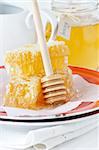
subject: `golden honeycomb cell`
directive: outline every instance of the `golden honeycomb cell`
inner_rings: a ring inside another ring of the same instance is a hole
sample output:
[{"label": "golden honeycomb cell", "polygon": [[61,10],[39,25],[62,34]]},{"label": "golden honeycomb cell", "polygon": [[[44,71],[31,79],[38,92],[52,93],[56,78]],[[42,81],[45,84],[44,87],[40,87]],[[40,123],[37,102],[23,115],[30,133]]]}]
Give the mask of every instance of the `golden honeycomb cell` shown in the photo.
[{"label": "golden honeycomb cell", "polygon": [[[57,107],[52,105],[54,104],[47,104],[47,103],[44,98],[42,88],[41,82],[41,78],[45,75],[41,53],[37,44],[35,45],[30,44],[17,50],[8,52],[6,55],[5,60],[5,64],[7,71],[8,72],[10,76],[10,80],[6,91],[4,105],[6,106],[22,108],[29,109],[38,109],[55,107]],[[72,73],[70,69],[68,67],[68,56],[69,52],[68,48],[64,42],[52,41],[54,42],[52,42],[48,44],[48,48],[54,73],[57,74],[61,74],[65,84],[66,90],[66,102],[70,101],[74,95],[74,91],[72,77]]]},{"label": "golden honeycomb cell", "polygon": [[[44,101],[43,93],[41,85],[41,78],[39,77],[33,77],[24,79],[15,77],[11,79],[8,85],[6,92],[4,104],[6,106],[22,108],[29,109],[34,109],[51,108],[52,106],[52,108],[55,106],[47,104],[45,100]],[[74,96],[74,92],[72,78],[72,72],[68,69],[67,68],[66,74],[62,74],[62,76],[65,82],[66,92],[66,102],[70,101],[73,96]]]},{"label": "golden honeycomb cell", "polygon": [[[6,67],[9,74],[21,77],[27,77],[38,76],[43,77],[45,74],[42,59],[41,54],[38,47],[34,45],[29,45],[20,49],[13,52],[14,51],[11,51],[6,54],[5,61]],[[65,42],[53,42],[47,46],[50,48],[48,48],[50,55],[52,65],[54,73],[63,73],[68,64],[67,60],[69,51],[67,46],[63,43]]]},{"label": "golden honeycomb cell", "polygon": [[22,108],[35,109],[41,108],[45,106],[42,105],[44,105],[44,101],[42,91],[40,79],[39,77],[34,77],[28,80],[20,79],[16,78],[12,79],[11,80],[8,85],[7,88],[6,94],[5,97],[4,105],[7,106]]}]

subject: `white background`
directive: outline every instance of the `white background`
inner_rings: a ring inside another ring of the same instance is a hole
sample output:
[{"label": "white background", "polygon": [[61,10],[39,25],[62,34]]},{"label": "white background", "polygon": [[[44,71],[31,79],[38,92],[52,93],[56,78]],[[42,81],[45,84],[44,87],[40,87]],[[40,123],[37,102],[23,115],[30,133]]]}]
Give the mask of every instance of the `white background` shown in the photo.
[{"label": "white background", "polygon": [[32,0],[0,0],[0,2],[9,2],[10,3],[21,7],[30,8],[32,3]]},{"label": "white background", "polygon": [[[0,2],[6,2],[12,4],[12,5],[16,5],[20,7],[22,7],[27,9],[32,10],[32,0],[0,0]],[[40,6],[47,9],[50,9],[51,6],[51,2],[52,0],[39,0],[40,4]],[[88,0],[89,2],[94,1],[94,0]],[[83,0],[83,1],[87,1],[87,0]],[[95,0],[99,2],[99,0]],[[80,1],[80,0],[77,0]],[[82,1],[82,0],[81,1]]]},{"label": "white background", "polygon": [[[16,5],[20,7],[31,9],[32,7],[32,0],[0,0],[0,2],[8,2],[14,5]],[[40,4],[41,2],[46,3],[47,2],[48,3],[52,0],[39,0]]]}]

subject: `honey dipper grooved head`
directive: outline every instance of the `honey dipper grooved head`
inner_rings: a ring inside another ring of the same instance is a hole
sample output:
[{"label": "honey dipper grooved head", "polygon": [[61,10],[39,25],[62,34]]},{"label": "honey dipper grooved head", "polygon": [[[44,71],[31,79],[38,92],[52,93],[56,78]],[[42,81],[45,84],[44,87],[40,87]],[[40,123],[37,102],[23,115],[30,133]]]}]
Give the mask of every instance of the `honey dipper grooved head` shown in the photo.
[{"label": "honey dipper grooved head", "polygon": [[53,74],[55,75],[47,76],[43,77],[41,80],[43,90],[44,96],[46,103],[51,104],[58,104],[58,105],[66,102],[66,89],[64,81],[62,77],[62,75],[58,74]]}]

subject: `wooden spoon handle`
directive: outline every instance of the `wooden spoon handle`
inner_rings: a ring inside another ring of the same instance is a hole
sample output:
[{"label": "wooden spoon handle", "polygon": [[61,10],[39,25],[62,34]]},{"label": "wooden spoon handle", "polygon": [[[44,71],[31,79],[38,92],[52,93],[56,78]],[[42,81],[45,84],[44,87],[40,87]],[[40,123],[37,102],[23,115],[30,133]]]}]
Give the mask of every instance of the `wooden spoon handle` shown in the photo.
[{"label": "wooden spoon handle", "polygon": [[38,40],[40,47],[42,57],[45,71],[46,75],[49,76],[52,74],[53,74],[52,66],[51,63],[49,53],[47,47],[45,36],[43,31],[43,27],[41,17],[39,8],[37,0],[32,0],[33,2],[33,14],[35,26],[38,38]]}]

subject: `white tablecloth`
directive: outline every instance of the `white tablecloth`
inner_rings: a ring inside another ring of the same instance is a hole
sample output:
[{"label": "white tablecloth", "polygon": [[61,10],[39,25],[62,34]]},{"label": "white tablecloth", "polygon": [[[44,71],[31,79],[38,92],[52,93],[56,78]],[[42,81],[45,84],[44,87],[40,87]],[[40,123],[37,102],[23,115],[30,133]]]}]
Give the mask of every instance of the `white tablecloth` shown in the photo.
[{"label": "white tablecloth", "polygon": [[99,127],[96,129],[95,129],[88,133],[84,135],[73,140],[67,142],[53,149],[54,150],[99,150]]},{"label": "white tablecloth", "polygon": [[[86,134],[73,140],[67,142],[53,149],[54,150],[99,150],[99,127]],[[8,149],[0,148],[0,150],[14,150],[12,149]],[[33,148],[29,149],[27,150],[33,150]]]}]

